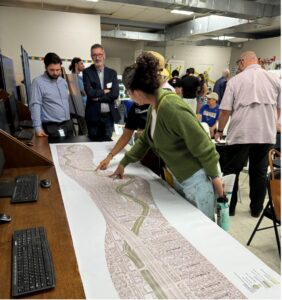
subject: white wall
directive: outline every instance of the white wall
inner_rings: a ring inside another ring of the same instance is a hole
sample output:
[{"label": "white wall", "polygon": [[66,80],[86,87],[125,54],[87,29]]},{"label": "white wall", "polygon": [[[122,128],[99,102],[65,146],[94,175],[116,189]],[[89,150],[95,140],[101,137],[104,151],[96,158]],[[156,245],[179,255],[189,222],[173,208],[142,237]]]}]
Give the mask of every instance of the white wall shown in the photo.
[{"label": "white wall", "polygon": [[[30,56],[40,56],[44,57],[47,52],[55,52],[62,58],[72,58],[77,55],[83,59],[90,59],[90,49],[92,44],[101,42],[100,16],[84,14],[37,10],[20,8],[0,7],[0,48],[3,54],[13,59],[17,82],[18,83],[23,79],[21,62],[20,57],[20,47],[22,44]],[[31,77],[39,75],[45,69],[42,61],[30,61]],[[63,65],[68,66],[69,62]]]},{"label": "white wall", "polygon": [[140,54],[140,51],[149,51],[149,50],[158,52],[164,55],[165,51],[165,47],[154,47],[146,46],[146,43],[142,41],[132,41],[124,39],[108,38],[102,38],[102,44],[106,52],[106,65],[116,70],[118,74],[122,74],[125,67],[129,66],[134,62],[137,55],[135,54]]},{"label": "white wall", "polygon": [[209,69],[209,78],[214,81],[218,79],[221,75],[224,68],[229,67],[229,63],[231,54],[231,48],[222,47],[204,46],[178,45],[176,46],[168,46],[166,49],[166,59],[170,59],[175,60],[184,61],[184,70],[180,70],[185,74],[186,69],[190,67],[194,67],[197,72],[201,73]]},{"label": "white wall", "polygon": [[106,61],[106,65],[115,69],[121,75],[124,69],[124,68],[134,62],[136,54],[139,54],[141,50],[148,51],[150,50],[158,52],[162,54],[168,62],[172,59],[175,61],[177,60],[183,61],[182,72],[185,72],[186,68],[191,67],[195,67],[196,71],[201,72],[209,69],[210,79],[215,80],[221,76],[222,70],[228,66],[231,53],[231,48],[213,47],[201,46],[203,47],[195,46],[178,46],[158,47],[147,46],[145,42],[135,41],[130,41],[122,39],[108,38],[102,38],[102,44],[105,49],[107,58]]},{"label": "white wall", "polygon": [[[116,70],[118,74],[122,74],[123,71],[125,67],[133,63],[134,61],[134,54],[136,45],[136,41],[130,41],[122,39],[108,38],[102,38],[102,44],[106,52],[106,60],[105,64],[109,67],[110,67]],[[119,60],[119,63],[117,63],[117,60]]]},{"label": "white wall", "polygon": [[255,51],[257,55],[257,57],[262,58],[271,58],[276,55],[276,61],[281,61],[281,37],[274,37],[276,38],[272,38],[257,40],[255,40],[244,43],[242,48],[240,49],[233,48],[232,50],[230,63],[232,71],[233,70],[237,68],[236,63],[236,61],[240,58],[240,54],[243,52],[248,51],[248,50]]}]

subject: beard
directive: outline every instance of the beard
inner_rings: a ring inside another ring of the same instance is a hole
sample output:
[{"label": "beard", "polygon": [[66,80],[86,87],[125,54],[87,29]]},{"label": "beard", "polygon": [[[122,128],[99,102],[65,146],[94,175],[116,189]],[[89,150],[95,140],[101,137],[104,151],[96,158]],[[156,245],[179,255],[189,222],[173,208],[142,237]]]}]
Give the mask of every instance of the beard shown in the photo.
[{"label": "beard", "polygon": [[59,78],[60,77],[60,73],[59,75],[53,75],[49,74],[49,73],[46,69],[46,73],[50,79],[55,80]]}]

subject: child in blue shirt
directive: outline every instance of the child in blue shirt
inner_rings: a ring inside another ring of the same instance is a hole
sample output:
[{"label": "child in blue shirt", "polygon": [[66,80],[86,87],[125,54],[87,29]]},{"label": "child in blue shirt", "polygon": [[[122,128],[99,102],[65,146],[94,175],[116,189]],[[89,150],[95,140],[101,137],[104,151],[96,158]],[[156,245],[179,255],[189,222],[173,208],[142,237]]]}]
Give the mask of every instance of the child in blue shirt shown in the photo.
[{"label": "child in blue shirt", "polygon": [[218,94],[214,92],[212,92],[206,96],[207,98],[207,104],[202,106],[199,111],[198,118],[201,122],[204,122],[208,124],[210,128],[210,134],[213,139],[215,132],[215,131],[217,127],[217,123],[219,116],[219,105],[217,104],[218,98]]}]

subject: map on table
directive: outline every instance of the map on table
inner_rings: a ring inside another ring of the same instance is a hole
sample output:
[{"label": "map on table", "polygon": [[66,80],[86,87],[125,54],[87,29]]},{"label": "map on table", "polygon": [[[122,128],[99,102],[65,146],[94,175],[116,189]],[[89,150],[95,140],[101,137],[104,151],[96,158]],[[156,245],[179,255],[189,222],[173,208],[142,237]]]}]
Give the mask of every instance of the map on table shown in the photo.
[{"label": "map on table", "polygon": [[[94,171],[102,158],[106,156],[107,150],[102,151],[99,156],[88,144],[62,144],[53,146],[52,153],[56,150],[57,156],[56,168],[60,182],[61,173],[68,176],[74,184],[66,186],[60,183],[77,256],[81,256],[82,247],[92,247],[90,254],[83,258],[86,262],[87,267],[81,267],[79,257],[78,262],[82,279],[87,287],[86,296],[99,298],[154,299],[199,299],[208,298],[241,299],[246,297],[239,289],[202,254],[165,218],[155,201],[156,192],[152,193],[149,181],[126,170],[124,180],[108,178],[110,171]],[[159,197],[168,199],[158,199],[158,201],[173,201],[176,197],[178,202],[181,197],[169,191],[167,187],[159,184]],[[67,188],[70,195],[77,194],[74,200],[63,194]],[[79,240],[83,235],[87,237],[85,246]],[[83,193],[77,193],[76,189],[77,185],[82,189]],[[67,201],[73,201],[72,208],[68,208]],[[193,206],[186,202],[188,211]],[[76,225],[77,215],[81,215],[80,220]],[[84,192],[90,200],[84,201]],[[88,226],[80,229],[82,222]],[[153,180],[157,177],[149,174]],[[86,279],[83,274],[89,272]],[[249,289],[256,289],[250,284]],[[203,216],[207,222],[212,222]],[[88,268],[87,272],[81,268]]]}]

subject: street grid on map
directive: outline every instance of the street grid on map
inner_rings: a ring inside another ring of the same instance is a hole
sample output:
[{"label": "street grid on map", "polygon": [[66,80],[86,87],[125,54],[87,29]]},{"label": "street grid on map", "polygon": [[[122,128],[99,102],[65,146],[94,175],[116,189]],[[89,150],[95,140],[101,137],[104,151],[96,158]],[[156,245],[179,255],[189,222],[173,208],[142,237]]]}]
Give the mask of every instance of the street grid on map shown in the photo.
[{"label": "street grid on map", "polygon": [[107,225],[105,240],[105,254],[109,271],[116,290],[120,298],[169,299],[213,298],[242,299],[246,297],[188,241],[165,219],[156,205],[152,196],[149,183],[145,180],[136,176],[127,176],[122,180],[114,180],[108,177],[108,172],[95,171],[96,166],[94,163],[95,155],[90,148],[85,145],[72,145],[65,144],[56,146],[61,169],[84,189],[90,193],[91,197],[102,214]]}]

